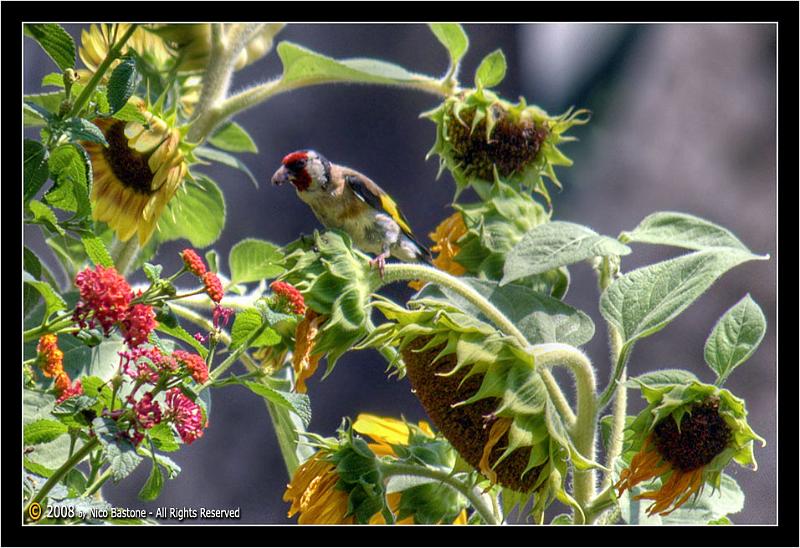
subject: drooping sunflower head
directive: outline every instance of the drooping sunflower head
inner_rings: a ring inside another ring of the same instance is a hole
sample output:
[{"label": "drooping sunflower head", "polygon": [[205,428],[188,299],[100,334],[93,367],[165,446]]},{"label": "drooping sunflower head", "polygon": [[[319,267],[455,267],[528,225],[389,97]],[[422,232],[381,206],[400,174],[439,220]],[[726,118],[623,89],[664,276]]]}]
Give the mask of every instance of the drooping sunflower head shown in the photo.
[{"label": "drooping sunflower head", "polygon": [[93,122],[103,131],[108,147],[92,142],[82,143],[90,157],[93,171],[92,199],[94,219],[107,223],[122,241],[126,241],[138,232],[139,245],[144,245],[151,238],[163,209],[176,193],[188,172],[181,131],[150,111],[141,100],[137,105],[146,122],[126,121],[109,118],[98,119]]},{"label": "drooping sunflower head", "polygon": [[287,271],[280,279],[295,287],[303,295],[306,308],[320,317],[315,334],[314,353],[327,354],[329,372],[339,357],[366,334],[369,317],[370,294],[381,284],[377,270],[370,267],[367,256],[353,249],[348,235],[332,230],[321,234],[316,231],[311,242],[298,241],[288,247],[285,262]]},{"label": "drooping sunflower head", "polygon": [[380,325],[359,347],[393,346],[399,349],[404,362],[396,364],[400,372],[407,374],[413,390],[433,422],[466,462],[479,471],[490,481],[524,494],[536,495],[535,512],[540,513],[556,497],[568,504],[575,504],[563,489],[568,457],[580,469],[594,465],[579,454],[565,432],[565,426],[550,400],[531,354],[490,326],[442,302],[429,299],[409,302],[410,310],[380,299],[374,304],[390,321]]},{"label": "drooping sunflower head", "polygon": [[[291,503],[289,517],[299,513],[298,523],[331,524],[345,524],[358,523],[383,524],[389,522],[401,524],[424,523],[466,523],[465,501],[454,491],[441,485],[428,483],[409,487],[407,483],[396,489],[383,470],[382,463],[411,462],[423,454],[426,464],[438,467],[453,467],[455,455],[447,443],[433,433],[427,423],[421,422],[416,425],[401,420],[361,413],[352,425],[343,424],[339,430],[337,439],[312,437],[319,450],[296,470],[282,499]],[[358,434],[370,437],[372,442],[362,439]]]},{"label": "drooping sunflower head", "polygon": [[557,117],[552,117],[538,107],[526,105],[524,98],[516,105],[502,99],[490,90],[465,90],[447,98],[443,104],[424,115],[437,124],[436,142],[429,155],[435,153],[440,156],[440,172],[446,168],[451,171],[460,191],[480,181],[491,182],[500,179],[521,188],[528,188],[541,194],[550,202],[549,194],[542,177],[547,177],[560,188],[553,165],[571,165],[571,161],[559,151],[556,145],[571,139],[563,135],[570,127],[588,122],[588,110],[568,111]]},{"label": "drooping sunflower head", "polygon": [[668,515],[684,504],[694,495],[699,495],[707,483],[717,490],[720,486],[723,469],[732,461],[755,469],[757,465],[753,453],[754,440],[765,442],[747,425],[744,401],[736,397],[727,390],[701,383],[684,372],[681,379],[666,379],[660,372],[646,375],[632,381],[632,385],[641,389],[648,405],[629,426],[625,456],[629,464],[621,473],[615,486],[620,494],[642,483],[650,483],[650,489],[633,497],[652,501],[647,510],[649,514]]}]

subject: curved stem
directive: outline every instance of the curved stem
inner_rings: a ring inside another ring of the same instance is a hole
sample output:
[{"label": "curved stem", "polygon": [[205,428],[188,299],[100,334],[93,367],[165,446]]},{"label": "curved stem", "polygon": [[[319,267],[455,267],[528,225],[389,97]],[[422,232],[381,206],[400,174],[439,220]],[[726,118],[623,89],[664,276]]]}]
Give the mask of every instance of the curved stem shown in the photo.
[{"label": "curved stem", "polygon": [[[505,334],[515,339],[524,349],[530,346],[526,338],[518,328],[499,310],[490,302],[474,289],[456,277],[430,266],[404,263],[395,263],[385,265],[383,284],[404,280],[421,280],[444,286],[450,289],[466,299],[478,309]],[[549,371],[542,369],[540,373],[558,411],[569,425],[574,424],[576,418],[555,379]]]},{"label": "curved stem", "polygon": [[97,477],[87,489],[83,492],[82,497],[87,497],[91,496],[98,491],[107,480],[111,477],[112,473],[112,468],[110,465],[101,475]]},{"label": "curved stem", "polygon": [[[596,384],[595,373],[590,361],[581,351],[569,345],[558,343],[549,343],[531,346],[536,365],[543,368],[559,365],[567,366],[575,378],[577,397],[577,413],[576,420],[570,431],[576,450],[586,458],[593,461],[595,456],[596,416],[597,412],[596,399]],[[596,475],[594,469],[583,470],[574,471],[574,497],[582,509],[594,498]],[[575,519],[580,519],[576,513]]]},{"label": "curved stem", "polygon": [[486,524],[493,525],[500,525],[491,508],[471,487],[451,476],[449,473],[419,466],[397,463],[390,463],[380,462],[380,468],[384,477],[399,476],[414,476],[433,479],[437,480],[456,490],[467,499]]},{"label": "curved stem", "polygon": [[[623,445],[625,424],[627,416],[627,388],[625,384],[627,375],[626,368],[623,368],[618,381],[615,396],[612,417],[612,426],[609,441],[609,446],[606,458],[606,467],[610,470],[605,474],[601,488],[606,487],[611,484],[612,478],[614,460],[621,454]],[[619,358],[619,354],[622,343],[622,340],[618,330],[612,326],[609,326],[609,339],[611,344],[612,360],[614,364]]]}]

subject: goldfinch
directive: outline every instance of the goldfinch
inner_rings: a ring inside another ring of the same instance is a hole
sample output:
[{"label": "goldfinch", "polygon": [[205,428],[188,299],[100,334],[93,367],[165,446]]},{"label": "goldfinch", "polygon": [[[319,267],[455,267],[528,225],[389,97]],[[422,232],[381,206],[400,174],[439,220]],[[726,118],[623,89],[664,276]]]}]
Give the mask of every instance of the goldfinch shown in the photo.
[{"label": "goldfinch", "polygon": [[352,169],[334,164],[314,150],[301,150],[288,154],[283,158],[281,167],[272,176],[272,184],[279,185],[289,182],[294,186],[299,198],[310,206],[316,217],[325,227],[342,230],[350,236],[355,246],[364,252],[376,254],[369,264],[377,266],[382,277],[386,259],[390,256],[406,262],[424,261],[430,264],[432,259],[430,251],[415,238],[407,221],[392,198],[368,177]]}]

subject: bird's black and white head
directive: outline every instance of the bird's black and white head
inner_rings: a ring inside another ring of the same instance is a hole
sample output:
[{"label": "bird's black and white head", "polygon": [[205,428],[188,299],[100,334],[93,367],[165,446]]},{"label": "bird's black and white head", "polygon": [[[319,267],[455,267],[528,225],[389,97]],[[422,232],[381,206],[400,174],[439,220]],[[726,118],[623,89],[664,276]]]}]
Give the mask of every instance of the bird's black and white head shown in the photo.
[{"label": "bird's black and white head", "polygon": [[283,158],[281,167],[275,172],[271,179],[273,184],[280,185],[287,182],[291,183],[299,193],[324,191],[328,188],[331,178],[331,164],[325,157],[313,150],[301,150],[290,153]]}]

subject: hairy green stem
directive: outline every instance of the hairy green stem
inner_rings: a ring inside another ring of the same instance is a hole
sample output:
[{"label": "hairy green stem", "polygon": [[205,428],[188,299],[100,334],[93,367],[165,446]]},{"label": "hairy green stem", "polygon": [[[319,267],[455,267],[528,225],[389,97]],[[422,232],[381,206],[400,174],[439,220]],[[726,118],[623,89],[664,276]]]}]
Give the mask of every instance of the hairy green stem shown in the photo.
[{"label": "hairy green stem", "polygon": [[[505,334],[515,339],[524,348],[529,348],[529,343],[520,330],[499,310],[490,302],[474,289],[456,277],[430,266],[405,263],[395,263],[385,265],[383,284],[404,280],[421,280],[441,285],[450,289],[466,299],[475,306],[493,323]],[[573,425],[576,419],[575,415],[570,408],[568,402],[551,373],[543,368],[540,373],[558,411],[569,425]]]},{"label": "hairy green stem", "polygon": [[399,463],[389,463],[381,462],[380,467],[381,471],[385,477],[400,476],[414,476],[438,480],[459,492],[467,499],[486,524],[493,525],[500,525],[491,508],[480,495],[475,492],[470,486],[458,480],[447,472],[435,470],[429,468]]},{"label": "hairy green stem", "polygon": [[[545,368],[560,365],[568,367],[575,379],[577,396],[577,415],[576,420],[570,431],[575,447],[581,455],[590,460],[595,460],[597,406],[596,405],[596,382],[594,369],[588,357],[577,349],[569,345],[558,343],[548,343],[531,346],[532,351],[537,367]],[[594,498],[596,478],[594,469],[580,471],[575,469],[573,485],[575,499],[583,509]],[[577,523],[582,521],[583,517],[576,513],[574,517]]]},{"label": "hairy green stem", "polygon": [[69,112],[67,117],[74,117],[78,115],[83,106],[92,94],[110,66],[119,56],[125,44],[136,30],[139,24],[134,23],[128,28],[123,36],[110,47],[106,56],[99,66],[86,86],[76,100]]},{"label": "hairy green stem", "polygon": [[137,238],[131,238],[125,242],[116,240],[111,251],[111,255],[115,265],[116,269],[122,276],[126,276],[130,267],[135,260],[140,250],[140,247]]},{"label": "hairy green stem", "polygon": [[41,502],[54,487],[99,444],[99,440],[95,437],[86,442],[82,447],[71,456],[51,475],[42,487],[26,506],[24,510],[24,516],[28,516],[29,508],[35,503],[41,504]]},{"label": "hairy green stem", "polygon": [[[605,474],[601,488],[605,488],[612,483],[613,462],[622,452],[625,425],[627,416],[627,388],[625,384],[627,377],[626,367],[623,369],[618,380],[612,415],[612,424],[606,461],[606,467],[610,470]],[[618,361],[622,343],[621,335],[615,327],[609,325],[609,337],[611,349],[612,363]]]}]

